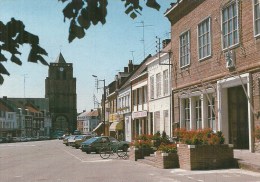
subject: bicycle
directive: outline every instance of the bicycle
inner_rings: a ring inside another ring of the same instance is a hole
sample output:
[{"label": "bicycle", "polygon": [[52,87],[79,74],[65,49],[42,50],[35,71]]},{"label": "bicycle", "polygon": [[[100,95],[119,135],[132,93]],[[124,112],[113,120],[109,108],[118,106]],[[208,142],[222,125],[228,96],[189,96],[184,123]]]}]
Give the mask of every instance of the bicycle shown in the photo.
[{"label": "bicycle", "polygon": [[118,157],[125,159],[128,157],[127,154],[127,149],[128,148],[124,147],[121,149],[119,149],[119,146],[110,146],[109,144],[109,146],[101,148],[99,152],[100,152],[100,157],[104,159],[108,159],[110,156],[111,155],[115,155],[115,153],[116,153]]}]

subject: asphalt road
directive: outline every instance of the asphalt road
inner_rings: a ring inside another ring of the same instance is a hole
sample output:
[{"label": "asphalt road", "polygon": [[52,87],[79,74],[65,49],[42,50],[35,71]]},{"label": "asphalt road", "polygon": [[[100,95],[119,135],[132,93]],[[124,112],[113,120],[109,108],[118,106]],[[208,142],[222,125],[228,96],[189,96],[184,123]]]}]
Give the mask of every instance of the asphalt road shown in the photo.
[{"label": "asphalt road", "polygon": [[260,173],[256,173],[238,169],[199,171],[189,171],[178,169],[160,169],[141,163],[128,160],[119,159],[115,156],[107,160],[101,159],[98,154],[88,154],[81,152],[81,150],[66,146],[62,144],[62,141],[56,140],[49,141],[43,141],[5,144],[0,144],[0,182],[104,182],[167,182],[229,182],[233,181],[238,182],[260,182]]}]

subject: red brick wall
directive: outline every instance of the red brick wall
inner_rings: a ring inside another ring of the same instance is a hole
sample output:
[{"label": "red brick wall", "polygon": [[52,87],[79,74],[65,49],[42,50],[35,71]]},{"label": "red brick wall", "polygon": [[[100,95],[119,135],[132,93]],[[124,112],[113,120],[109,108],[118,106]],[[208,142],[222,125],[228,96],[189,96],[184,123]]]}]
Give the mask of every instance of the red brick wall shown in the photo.
[{"label": "red brick wall", "polygon": [[[216,89],[216,82],[225,77],[233,77],[230,75],[237,75],[237,73],[243,74],[244,73],[252,73],[252,97],[252,103],[255,115],[253,117],[254,125],[260,125],[260,106],[259,89],[260,67],[260,38],[254,38],[253,15],[253,4],[251,0],[241,1],[239,13],[239,17],[240,27],[239,31],[240,43],[234,50],[236,55],[236,70],[230,70],[226,68],[226,62],[224,57],[224,53],[222,49],[221,30],[221,10],[224,5],[231,1],[227,0],[222,1],[210,0],[206,0],[199,5],[171,26],[172,47],[173,57],[172,55],[173,65],[172,83],[174,92],[174,121],[179,121],[179,101],[178,99],[179,95],[183,90],[190,91],[198,89],[202,89],[202,83],[207,86],[210,82]],[[212,37],[211,41],[212,45],[212,56],[202,61],[198,61],[197,30],[197,25],[207,17],[211,17],[211,33]],[[183,69],[180,68],[179,61],[179,36],[188,29],[190,32],[190,52],[191,56],[190,65]],[[170,17],[177,17],[180,15],[173,14],[177,12],[181,13],[177,6],[175,10],[167,16]],[[190,3],[187,0],[186,3]],[[259,117],[257,115],[259,111]]]},{"label": "red brick wall", "polygon": [[211,169],[216,169],[234,167],[234,157],[233,148],[231,148],[227,145],[196,145],[195,148],[188,148],[188,145],[184,144],[179,144],[178,151],[180,168],[188,170],[192,170]]}]

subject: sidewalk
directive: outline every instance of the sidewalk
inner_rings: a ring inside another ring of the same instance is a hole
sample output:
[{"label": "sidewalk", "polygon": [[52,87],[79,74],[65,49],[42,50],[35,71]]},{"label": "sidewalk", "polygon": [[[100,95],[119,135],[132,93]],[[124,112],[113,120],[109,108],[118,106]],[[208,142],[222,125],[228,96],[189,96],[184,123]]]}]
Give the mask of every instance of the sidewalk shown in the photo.
[{"label": "sidewalk", "polygon": [[234,158],[237,159],[238,165],[239,168],[256,172],[259,172],[260,174],[260,153],[252,153],[247,150],[240,150],[234,149]]}]

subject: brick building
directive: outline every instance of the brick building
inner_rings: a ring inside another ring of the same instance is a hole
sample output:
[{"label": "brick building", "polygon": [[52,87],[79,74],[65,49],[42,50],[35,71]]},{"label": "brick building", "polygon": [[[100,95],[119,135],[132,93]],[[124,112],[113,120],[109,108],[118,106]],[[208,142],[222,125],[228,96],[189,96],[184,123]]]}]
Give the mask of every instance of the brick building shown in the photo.
[{"label": "brick building", "polygon": [[77,106],[76,83],[76,79],[73,75],[73,63],[66,63],[66,62],[61,53],[60,53],[58,57],[54,63],[50,63],[48,74],[48,76],[45,80],[45,97],[49,99],[49,110],[52,116],[52,132],[53,134],[58,131],[72,133],[76,130],[77,126]]},{"label": "brick building", "polygon": [[234,144],[234,148],[241,149],[247,149],[253,152],[256,145],[254,134],[255,127],[260,124],[260,117],[259,119],[260,107],[259,89],[260,83],[260,38],[260,6],[258,0],[224,0],[220,1],[212,0],[180,0],[166,11],[165,15],[171,23],[171,36],[173,68],[172,82],[173,88],[173,104],[174,122],[179,124],[179,127],[188,129],[189,130],[209,127],[216,131],[222,131],[226,139],[226,143]]}]

